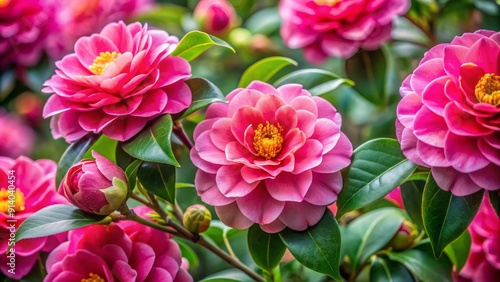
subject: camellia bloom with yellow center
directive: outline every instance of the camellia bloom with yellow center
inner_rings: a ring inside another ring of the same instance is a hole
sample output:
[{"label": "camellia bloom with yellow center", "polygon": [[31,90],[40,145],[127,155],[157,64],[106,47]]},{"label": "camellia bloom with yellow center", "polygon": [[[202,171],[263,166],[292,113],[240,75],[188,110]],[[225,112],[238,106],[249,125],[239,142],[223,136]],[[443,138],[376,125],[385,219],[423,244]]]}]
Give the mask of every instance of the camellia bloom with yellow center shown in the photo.
[{"label": "camellia bloom with yellow center", "polygon": [[[19,280],[29,273],[39,258],[40,252],[49,252],[66,239],[66,233],[53,236],[22,240],[13,244],[15,237],[15,232],[21,223],[29,216],[49,205],[67,203],[66,199],[57,193],[55,187],[55,174],[57,166],[53,160],[40,160],[34,161],[26,157],[22,156],[15,159],[0,156],[0,253],[0,269],[3,274],[15,280]],[[10,245],[15,251],[13,264],[9,265],[12,261],[7,252]],[[11,272],[12,266],[16,269]]]},{"label": "camellia bloom with yellow center", "polygon": [[103,134],[115,140],[126,141],[143,129],[147,122],[161,115],[179,113],[191,104],[191,92],[185,80],[191,76],[190,64],[182,58],[169,55],[177,47],[178,39],[161,30],[150,30],[138,23],[127,25],[121,22],[108,24],[99,34],[80,38],[75,45],[75,53],[67,55],[60,61],[56,62],[57,71],[45,84],[44,93],[52,93],[44,108],[43,117],[52,117],[51,124],[52,133],[55,138],[63,137],[70,143],[74,142],[90,132]]},{"label": "camellia bloom with yellow center", "polygon": [[208,107],[205,120],[199,123],[194,132],[195,145],[191,152],[191,159],[199,169],[195,178],[195,186],[203,201],[214,206],[219,217],[225,224],[234,228],[244,229],[255,223],[259,224],[264,231],[274,233],[288,227],[295,230],[304,230],[309,226],[316,224],[323,215],[327,206],[334,202],[342,187],[341,170],[349,165],[352,152],[352,144],[340,130],[341,116],[332,105],[320,97],[314,97],[300,85],[296,84],[283,85],[277,89],[266,83],[255,81],[244,89],[240,88],[233,91],[227,96],[228,104],[215,103]]},{"label": "camellia bloom with yellow center", "polygon": [[454,39],[451,43],[438,45],[427,52],[417,68],[403,83],[400,92],[403,97],[397,108],[397,135],[404,153],[408,159],[417,164],[431,168],[432,174],[440,187],[458,196],[469,195],[481,189],[500,190],[500,105],[500,33],[486,30],[482,30],[474,33],[467,33]]}]

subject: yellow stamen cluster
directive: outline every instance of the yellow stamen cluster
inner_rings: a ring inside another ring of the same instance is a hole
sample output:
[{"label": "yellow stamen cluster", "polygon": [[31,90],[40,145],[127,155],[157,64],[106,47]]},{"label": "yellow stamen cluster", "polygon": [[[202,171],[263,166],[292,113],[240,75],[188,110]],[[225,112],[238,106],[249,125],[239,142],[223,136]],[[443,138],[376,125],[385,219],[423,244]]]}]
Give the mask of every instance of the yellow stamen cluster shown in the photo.
[{"label": "yellow stamen cluster", "polygon": [[81,282],[106,282],[105,279],[104,279],[98,275],[91,272],[90,274],[89,272],[89,278],[87,278],[81,279]]},{"label": "yellow stamen cluster", "polygon": [[342,1],[343,0],[315,0],[316,4],[321,5],[333,6]]},{"label": "yellow stamen cluster", "polygon": [[121,55],[121,53],[113,52],[105,51],[107,52],[101,52],[99,56],[95,58],[93,64],[89,66],[90,71],[95,74],[99,75],[103,74],[106,68],[110,63],[115,62],[117,58]]},{"label": "yellow stamen cluster", "polygon": [[7,189],[4,188],[0,189],[0,212],[5,213],[5,214],[9,213],[9,207],[14,209],[17,212],[21,212],[25,210],[25,200],[24,195],[20,189],[16,189],[14,193],[10,192]]},{"label": "yellow stamen cluster", "polygon": [[479,102],[486,103],[496,106],[500,105],[500,76],[493,74],[485,74],[478,82],[475,87],[475,95]]},{"label": "yellow stamen cluster", "polygon": [[283,135],[282,137],[283,130],[279,123],[275,125],[271,124],[266,120],[266,124],[259,124],[253,133],[255,133],[253,141],[253,145],[256,152],[258,156],[262,157],[268,160],[273,158],[277,156],[280,152],[282,148],[283,140]]}]

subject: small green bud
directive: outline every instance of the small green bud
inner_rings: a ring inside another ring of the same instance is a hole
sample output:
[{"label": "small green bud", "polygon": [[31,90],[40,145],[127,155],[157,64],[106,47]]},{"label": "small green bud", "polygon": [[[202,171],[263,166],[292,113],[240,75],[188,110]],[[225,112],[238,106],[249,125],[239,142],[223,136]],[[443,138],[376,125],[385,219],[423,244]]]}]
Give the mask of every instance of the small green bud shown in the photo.
[{"label": "small green bud", "polygon": [[198,205],[193,205],[187,208],[183,216],[183,224],[185,228],[191,232],[196,234],[201,233],[207,230],[210,225],[211,219],[212,221],[212,216],[209,210],[203,205],[197,204]]},{"label": "small green bud", "polygon": [[402,224],[400,228],[388,244],[388,246],[392,248],[397,251],[402,251],[407,249],[412,246],[412,245],[418,237],[419,233],[417,229],[414,224],[410,222],[405,220]]}]

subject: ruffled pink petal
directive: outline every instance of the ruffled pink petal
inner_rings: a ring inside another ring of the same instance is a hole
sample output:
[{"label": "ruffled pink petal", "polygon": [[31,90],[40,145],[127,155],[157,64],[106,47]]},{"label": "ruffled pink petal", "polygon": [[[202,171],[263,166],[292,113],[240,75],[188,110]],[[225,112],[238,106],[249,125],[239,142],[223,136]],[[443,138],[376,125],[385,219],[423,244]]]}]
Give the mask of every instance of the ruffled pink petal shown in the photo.
[{"label": "ruffled pink petal", "polygon": [[226,149],[227,144],[235,141],[236,139],[232,133],[231,128],[232,121],[228,118],[221,118],[214,123],[210,131],[210,138],[215,146],[219,149],[223,151]]},{"label": "ruffled pink petal", "polygon": [[260,224],[260,228],[265,232],[270,233],[276,233],[282,231],[286,226],[279,218],[269,224]]},{"label": "ruffled pink petal", "polygon": [[433,167],[431,170],[433,176],[436,182],[440,188],[446,191],[451,191],[454,195],[459,196],[464,196],[472,194],[478,191],[482,188],[473,181],[468,174],[462,173],[450,167],[443,168],[437,167]]},{"label": "ruffled pink petal", "polygon": [[314,127],[314,134],[309,138],[317,140],[322,143],[323,147],[323,153],[326,153],[332,150],[336,146],[338,141],[341,136],[340,128],[335,123],[330,120],[324,119],[318,119]]},{"label": "ruffled pink petal", "polygon": [[293,107],[298,111],[299,110],[303,110],[307,111],[311,113],[315,116],[318,116],[318,107],[314,100],[310,97],[304,96],[298,96],[291,101],[290,104]]},{"label": "ruffled pink petal", "polygon": [[487,53],[489,58],[498,58],[500,51],[499,45],[489,38],[483,37],[473,44],[468,51],[465,57],[465,62],[469,62],[475,64],[479,66],[487,73],[494,73],[498,71],[497,60],[485,59],[483,55]]},{"label": "ruffled pink petal", "polygon": [[283,211],[279,218],[286,226],[294,230],[298,231],[302,231],[306,229],[310,226],[315,225],[321,218],[326,210],[326,206],[318,206],[310,204],[306,202],[297,203],[291,202],[287,202]]},{"label": "ruffled pink petal", "polygon": [[[310,96],[310,93],[303,89],[303,86],[299,84],[285,84],[276,89],[276,90],[279,94],[279,95],[288,105],[295,97],[302,96]],[[267,93],[272,93],[270,92],[266,92],[262,91],[260,92]]]},{"label": "ruffled pink petal", "polygon": [[443,68],[443,58],[434,58],[422,63],[417,67],[413,73],[410,83],[412,88],[418,96],[422,96],[422,94],[429,81],[430,78],[438,78],[442,76],[447,76]]},{"label": "ruffled pink petal", "polygon": [[283,132],[287,132],[294,128],[298,127],[298,119],[299,121],[298,113],[294,108],[288,105],[285,105],[276,110],[274,121],[282,127],[283,131]]},{"label": "ruffled pink petal", "polygon": [[[249,106],[244,106],[237,111],[234,115],[232,119],[232,124],[231,129],[234,136],[242,145],[244,142],[245,132],[249,126],[254,125],[254,127],[258,127],[256,126],[260,124],[266,125],[266,121],[263,114],[255,108],[247,107]],[[273,115],[274,118],[274,112]]]},{"label": "ruffled pink petal", "polygon": [[446,158],[444,149],[437,147],[429,145],[423,142],[417,142],[417,153],[422,160],[428,165],[432,167],[447,167],[451,165]]},{"label": "ruffled pink petal", "polygon": [[256,106],[255,106],[257,110],[261,112],[265,121],[267,121],[274,125],[275,122],[275,116],[276,112],[281,106],[285,105],[285,103],[283,99],[276,95],[263,95],[257,102]]},{"label": "ruffled pink petal", "polygon": [[341,133],[336,145],[333,149],[322,156],[323,160],[322,160],[321,164],[313,168],[313,172],[322,173],[330,173],[342,170],[343,169],[348,166],[351,162],[350,158],[352,154],[353,150],[352,144],[344,133]]},{"label": "ruffled pink petal", "polygon": [[499,166],[491,164],[484,168],[473,172],[469,173],[469,175],[473,182],[482,188],[488,190],[498,190],[500,187],[500,176],[498,172]]},{"label": "ruffled pink petal", "polygon": [[220,220],[225,224],[234,228],[239,229],[245,229],[250,227],[254,223],[242,214],[236,202],[227,205],[219,206],[215,206],[215,210]]},{"label": "ruffled pink petal", "polygon": [[397,117],[400,123],[406,128],[413,129],[413,123],[414,125],[416,115],[422,107],[422,100],[418,95],[414,94],[408,94],[402,98],[397,107]]},{"label": "ruffled pink petal", "polygon": [[476,120],[474,116],[461,110],[461,109],[457,107],[455,103],[450,103],[445,107],[445,111],[444,115],[446,123],[449,127],[450,131],[457,135],[464,136],[482,136],[491,134],[493,131],[490,129],[484,127],[479,123]]},{"label": "ruffled pink petal", "polygon": [[465,60],[465,57],[469,48],[464,46],[456,45],[448,45],[444,48],[444,52],[443,61],[447,62],[444,66],[444,68],[449,77],[453,79],[454,83],[458,83],[458,78],[460,75],[460,67]]},{"label": "ruffled pink petal", "polygon": [[238,198],[237,197],[236,202],[243,215],[254,222],[261,224],[268,224],[276,220],[283,210],[285,203],[281,201],[278,201],[269,195],[268,191],[265,190],[268,188],[263,185],[260,185],[250,193],[244,197]]},{"label": "ruffled pink petal", "polygon": [[259,91],[261,93],[269,95],[269,94],[276,95],[280,96],[278,90],[277,90],[271,85],[267,83],[260,81],[252,81],[247,87],[247,89],[250,89]]},{"label": "ruffled pink petal", "polygon": [[319,141],[312,139],[308,139],[304,144],[294,155],[295,159],[295,167],[293,171],[294,174],[299,174],[307,170],[309,170],[317,166],[322,163],[323,145]]},{"label": "ruffled pink petal", "polygon": [[444,118],[437,115],[424,106],[420,110],[415,117],[415,120],[413,128],[414,134],[419,140],[433,146],[443,148],[445,145],[445,139],[448,133],[448,127]]},{"label": "ruffled pink petal", "polygon": [[320,173],[313,173],[313,180],[304,200],[311,204],[319,206],[324,206],[332,204],[337,198],[338,193],[341,191],[343,182],[341,172],[337,172],[335,173],[324,174]]},{"label": "ruffled pink petal", "polygon": [[121,117],[117,119],[103,129],[102,132],[107,136],[113,139],[120,141],[125,141],[131,138],[142,130],[146,126],[147,120],[142,118],[138,118],[131,116],[125,118]]},{"label": "ruffled pink petal", "polygon": [[205,131],[199,136],[195,145],[197,151],[200,158],[210,163],[221,165],[226,165],[231,164],[226,158],[225,153],[217,148],[212,142],[210,136],[210,131]]},{"label": "ruffled pink petal", "polygon": [[245,89],[241,91],[238,91],[238,95],[235,95],[233,99],[229,103],[227,111],[227,116],[235,118],[234,116],[241,108],[248,107],[253,108],[256,106],[257,102],[264,94],[257,90],[249,89]]},{"label": "ruffled pink petal", "polygon": [[475,171],[481,169],[485,167],[490,163],[487,158],[485,158],[478,148],[478,138],[466,137],[459,136],[454,134],[450,132],[446,137],[445,146],[445,154],[451,165],[457,170],[463,173],[467,173]]},{"label": "ruffled pink petal", "polygon": [[267,189],[270,195],[275,199],[279,201],[284,201],[299,202],[303,201],[305,196],[311,185],[312,181],[312,171],[306,171],[300,174],[282,173],[278,175],[275,179],[267,179],[264,181]]},{"label": "ruffled pink petal", "polygon": [[227,197],[243,197],[247,195],[255,189],[259,183],[258,182],[248,183],[242,178],[241,173],[241,166],[233,165],[235,166],[222,166],[218,171],[216,177],[216,182],[219,189],[222,194]]},{"label": "ruffled pink petal", "polygon": [[445,106],[450,102],[448,98],[445,94],[445,87],[446,83],[450,79],[447,77],[440,77],[440,78],[433,80],[427,87],[424,91],[422,95],[422,100],[425,105],[432,111],[436,114],[440,116],[444,115]]}]

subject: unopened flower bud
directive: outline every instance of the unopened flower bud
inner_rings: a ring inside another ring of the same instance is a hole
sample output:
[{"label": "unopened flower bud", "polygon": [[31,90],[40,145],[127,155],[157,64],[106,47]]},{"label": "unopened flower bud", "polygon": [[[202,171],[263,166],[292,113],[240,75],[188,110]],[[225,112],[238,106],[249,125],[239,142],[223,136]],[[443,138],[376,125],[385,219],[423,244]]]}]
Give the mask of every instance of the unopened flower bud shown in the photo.
[{"label": "unopened flower bud", "polygon": [[198,205],[193,205],[187,208],[183,216],[183,221],[184,227],[188,230],[193,233],[201,233],[207,230],[210,225],[211,219],[212,221],[212,216],[209,210],[205,206],[197,204]]},{"label": "unopened flower bud", "polygon": [[86,212],[94,214],[104,215],[108,215],[122,206],[126,201],[128,197],[128,186],[127,179],[123,171],[115,164],[94,151],[92,153],[95,160],[86,159],[79,162],[70,168],[63,180],[61,189],[66,198],[74,205]]},{"label": "unopened flower bud", "polygon": [[417,237],[418,237],[419,233],[417,229],[414,224],[410,222],[405,220],[402,224],[400,228],[388,244],[388,246],[392,248],[397,251],[402,251],[408,249],[414,242]]},{"label": "unopened flower bud", "polygon": [[235,26],[236,20],[236,13],[234,8],[231,3],[226,0],[201,0],[196,7],[193,14],[194,18],[198,21],[200,25],[202,30],[214,35],[218,36],[222,36],[228,33],[229,30]]}]

